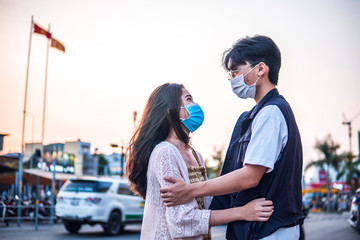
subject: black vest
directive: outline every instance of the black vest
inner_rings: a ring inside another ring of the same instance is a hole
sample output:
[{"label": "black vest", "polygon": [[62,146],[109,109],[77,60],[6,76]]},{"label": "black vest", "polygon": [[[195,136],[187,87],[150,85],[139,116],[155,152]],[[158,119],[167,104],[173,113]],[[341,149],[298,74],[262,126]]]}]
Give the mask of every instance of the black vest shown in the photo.
[{"label": "black vest", "polygon": [[288,138],[286,146],[280,154],[272,172],[264,174],[257,187],[231,194],[214,197],[210,207],[213,210],[242,206],[256,198],[264,197],[273,201],[274,207],[274,212],[268,222],[256,222],[238,221],[229,223],[226,235],[227,239],[247,240],[258,239],[265,237],[271,234],[281,227],[291,227],[302,223],[304,218],[302,211],[302,193],[301,189],[302,171],[302,148],[300,136],[293,113],[289,105],[283,97],[278,93],[277,89],[272,89],[250,112],[244,112],[239,118],[234,129],[225,159],[221,175],[242,168],[245,155],[248,144],[251,138],[251,125],[253,120],[259,111],[264,107],[268,105],[275,105],[279,107],[286,121],[288,130]]}]

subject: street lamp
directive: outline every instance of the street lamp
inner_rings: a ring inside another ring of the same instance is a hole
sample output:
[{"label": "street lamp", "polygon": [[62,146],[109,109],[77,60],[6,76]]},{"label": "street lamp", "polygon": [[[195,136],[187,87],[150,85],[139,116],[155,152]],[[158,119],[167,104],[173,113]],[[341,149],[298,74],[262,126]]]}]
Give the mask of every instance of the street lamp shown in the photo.
[{"label": "street lamp", "polygon": [[138,114],[136,110],[135,112],[134,110],[133,115],[134,128],[134,130],[136,126],[137,114]]},{"label": "street lamp", "polygon": [[[124,164],[125,160],[124,145],[123,141],[122,140],[122,145],[119,147],[121,148],[120,161],[120,176],[123,177],[124,173]],[[113,148],[118,148],[119,146],[118,144],[111,144],[109,145]]]}]

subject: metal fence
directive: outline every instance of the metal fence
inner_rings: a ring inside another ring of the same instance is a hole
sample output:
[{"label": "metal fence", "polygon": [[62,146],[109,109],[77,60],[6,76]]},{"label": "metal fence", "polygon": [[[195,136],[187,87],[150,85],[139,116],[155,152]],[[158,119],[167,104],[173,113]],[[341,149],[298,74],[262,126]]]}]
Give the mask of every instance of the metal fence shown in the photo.
[{"label": "metal fence", "polygon": [[3,221],[7,226],[11,222],[17,222],[17,224],[20,228],[22,221],[33,221],[35,225],[35,229],[38,230],[38,225],[40,221],[50,221],[50,225],[57,221],[58,217],[57,219],[55,212],[55,206],[46,202],[37,200],[32,204],[7,204],[3,201],[0,201],[0,221]]}]

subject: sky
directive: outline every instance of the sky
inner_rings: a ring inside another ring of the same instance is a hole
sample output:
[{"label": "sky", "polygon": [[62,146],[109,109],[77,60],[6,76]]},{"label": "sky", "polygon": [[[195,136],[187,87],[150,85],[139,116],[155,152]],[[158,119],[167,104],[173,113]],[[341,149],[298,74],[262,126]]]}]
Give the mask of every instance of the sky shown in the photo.
[{"label": "sky", "polygon": [[[269,36],[276,42],[282,52],[282,63],[278,86],[280,92],[292,106],[302,138],[304,157],[304,165],[321,157],[314,147],[317,140],[322,140],[329,134],[341,145],[340,152],[349,150],[348,127],[342,124],[345,116],[348,120],[352,119],[352,147],[356,155],[359,151],[358,132],[360,128],[360,84],[358,71],[360,63],[360,1],[354,0],[254,1],[216,0],[134,0],[130,1],[90,0],[0,0],[0,133],[10,134],[5,140],[5,152],[16,152],[21,150],[22,118],[31,18],[40,26],[51,31],[54,37],[66,46],[66,54],[52,47],[49,52],[47,100],[44,144],[50,143],[80,140],[90,142],[93,148],[107,154],[120,150],[110,148],[110,143],[127,144],[134,130],[133,112],[137,111],[141,115],[148,97],[157,86],[167,82],[183,83],[205,112],[205,122],[192,136],[193,146],[200,151],[205,159],[211,156],[214,147],[226,149],[235,123],[240,114],[256,105],[253,99],[241,100],[233,94],[225,72],[221,66],[222,53],[240,38],[257,34]],[[42,116],[47,40],[43,35],[33,34],[32,38],[27,99],[27,112],[24,142],[41,141]]]}]

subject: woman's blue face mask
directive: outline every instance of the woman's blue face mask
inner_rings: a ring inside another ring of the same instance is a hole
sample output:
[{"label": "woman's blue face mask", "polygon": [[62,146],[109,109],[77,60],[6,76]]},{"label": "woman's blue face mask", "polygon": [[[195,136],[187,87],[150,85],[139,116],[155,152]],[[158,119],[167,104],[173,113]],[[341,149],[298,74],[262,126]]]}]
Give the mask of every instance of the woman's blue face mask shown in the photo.
[{"label": "woman's blue face mask", "polygon": [[204,113],[200,106],[196,103],[192,103],[185,106],[180,108],[185,108],[188,112],[189,113],[189,117],[186,119],[181,119],[186,128],[191,132],[193,132],[199,128],[202,124],[204,120]]}]

